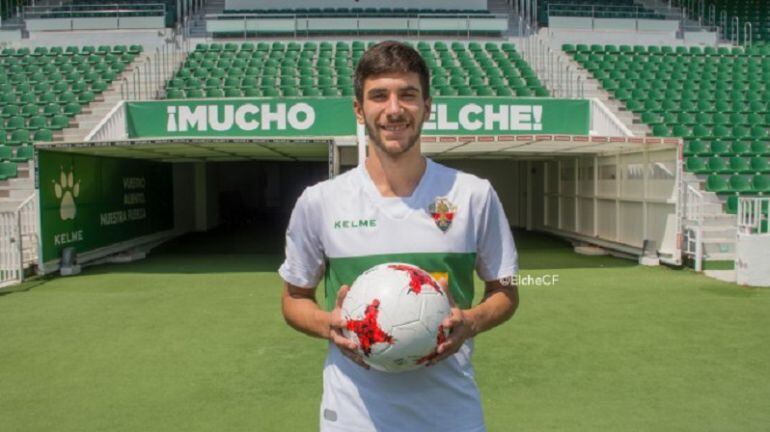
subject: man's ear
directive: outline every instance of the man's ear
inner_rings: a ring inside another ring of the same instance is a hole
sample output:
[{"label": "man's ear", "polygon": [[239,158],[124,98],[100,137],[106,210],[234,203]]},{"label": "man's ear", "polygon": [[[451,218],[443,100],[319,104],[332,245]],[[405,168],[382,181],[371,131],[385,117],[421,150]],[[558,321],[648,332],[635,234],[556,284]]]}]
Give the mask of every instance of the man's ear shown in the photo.
[{"label": "man's ear", "polygon": [[365,124],[365,118],[364,116],[362,103],[359,102],[358,99],[354,99],[353,102],[354,113],[358,124]]},{"label": "man's ear", "polygon": [[429,97],[424,101],[425,107],[425,111],[423,121],[428,121],[430,117],[431,113],[432,99],[433,98]]}]

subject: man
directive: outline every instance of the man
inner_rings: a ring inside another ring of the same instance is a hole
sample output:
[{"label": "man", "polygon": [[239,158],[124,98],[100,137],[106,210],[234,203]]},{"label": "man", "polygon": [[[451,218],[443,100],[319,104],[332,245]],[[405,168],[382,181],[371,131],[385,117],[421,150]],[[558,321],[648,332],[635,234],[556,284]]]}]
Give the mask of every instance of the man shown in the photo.
[{"label": "man", "polygon": [[[489,182],[432,162],[422,156],[419,143],[422,124],[430,115],[429,72],[418,52],[398,42],[382,42],[365,52],[356,70],[354,111],[358,122],[367,126],[369,153],[364,165],[344,174],[306,189],[296,203],[287,231],[286,258],[279,271],[284,280],[283,313],[287,322],[299,331],[331,341],[323,373],[324,386],[319,425],[322,431],[453,431],[472,432],[485,430],[480,400],[471,365],[472,337],[511,318],[518,304],[517,287],[509,283],[517,271],[517,256],[510,230],[500,202]],[[454,298],[453,315],[442,324],[452,332],[426,368],[395,374],[368,369],[355,350],[355,344],[341,335],[346,323],[339,310],[350,283],[366,269],[384,262],[408,262],[442,277],[442,282]],[[474,268],[485,282],[485,294],[480,303],[472,308]],[[325,280],[326,312],[316,303],[315,290],[322,276]]]}]

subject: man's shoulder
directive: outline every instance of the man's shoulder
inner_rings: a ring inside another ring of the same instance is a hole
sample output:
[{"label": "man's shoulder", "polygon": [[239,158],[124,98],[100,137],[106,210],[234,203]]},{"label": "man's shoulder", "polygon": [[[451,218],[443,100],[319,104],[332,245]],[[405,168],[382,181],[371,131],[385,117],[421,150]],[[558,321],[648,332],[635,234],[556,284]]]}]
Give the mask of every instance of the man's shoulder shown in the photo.
[{"label": "man's shoulder", "polygon": [[433,161],[436,173],[436,178],[441,179],[444,181],[451,180],[456,188],[461,189],[470,193],[484,196],[492,190],[491,184],[488,180],[467,172],[441,164],[437,162]]},{"label": "man's shoulder", "polygon": [[337,196],[349,194],[356,185],[357,172],[358,168],[353,168],[331,179],[324,180],[305,188],[301,198],[315,202],[323,202],[328,199],[333,199]]}]

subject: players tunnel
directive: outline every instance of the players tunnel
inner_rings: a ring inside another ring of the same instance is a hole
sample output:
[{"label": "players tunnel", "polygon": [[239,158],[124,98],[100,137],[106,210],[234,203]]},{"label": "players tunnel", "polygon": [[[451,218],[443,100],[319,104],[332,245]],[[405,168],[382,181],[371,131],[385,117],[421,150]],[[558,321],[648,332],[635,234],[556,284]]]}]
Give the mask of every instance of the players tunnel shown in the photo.
[{"label": "players tunnel", "polygon": [[137,250],[140,256],[150,248],[173,239],[188,250],[280,254],[283,247],[283,236],[294,203],[304,188],[327,178],[335,165],[332,141],[327,139],[202,139],[124,140],[38,146],[36,157],[40,212],[41,267],[47,272],[58,270],[62,250],[73,247],[81,264],[116,256],[127,258]]}]

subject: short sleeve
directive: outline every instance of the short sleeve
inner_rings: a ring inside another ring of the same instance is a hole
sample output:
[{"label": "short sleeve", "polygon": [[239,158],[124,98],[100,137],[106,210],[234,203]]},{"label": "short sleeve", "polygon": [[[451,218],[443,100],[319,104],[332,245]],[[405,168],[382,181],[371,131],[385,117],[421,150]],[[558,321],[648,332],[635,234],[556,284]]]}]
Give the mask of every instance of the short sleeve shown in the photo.
[{"label": "short sleeve", "polygon": [[518,257],[510,226],[498,196],[492,187],[487,182],[488,186],[479,222],[477,234],[477,251],[476,270],[480,278],[485,281],[491,281],[514,276],[518,270]]},{"label": "short sleeve", "polygon": [[323,274],[324,268],[324,252],[320,234],[321,200],[312,198],[317,191],[312,188],[307,188],[298,199],[292,212],[286,234],[285,259],[279,270],[280,276],[291,285],[304,288],[316,288]]}]

